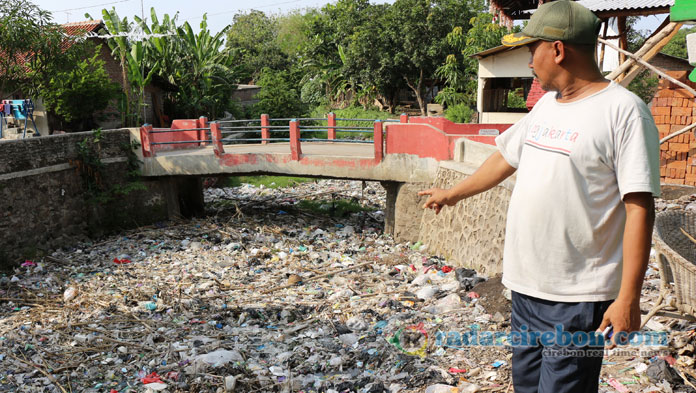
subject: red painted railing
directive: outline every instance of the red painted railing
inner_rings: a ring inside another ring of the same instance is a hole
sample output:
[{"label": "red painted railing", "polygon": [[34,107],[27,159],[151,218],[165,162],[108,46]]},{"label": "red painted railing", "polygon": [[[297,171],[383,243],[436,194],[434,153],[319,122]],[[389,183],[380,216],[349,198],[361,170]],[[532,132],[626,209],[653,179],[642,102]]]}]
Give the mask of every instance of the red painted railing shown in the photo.
[{"label": "red painted railing", "polygon": [[[170,129],[155,129],[148,125],[142,126],[140,130],[144,157],[151,157],[160,151],[197,148],[204,147],[212,144],[216,156],[221,157],[226,154],[224,145],[229,142],[257,142],[263,144],[271,142],[288,142],[290,159],[297,161],[302,161],[302,142],[347,143],[371,143],[374,147],[374,164],[381,162],[386,154],[407,154],[443,160],[453,160],[455,141],[463,137],[476,141],[494,145],[495,136],[507,129],[511,124],[460,124],[451,122],[443,118],[412,117],[402,114],[398,120],[340,119],[331,113],[324,119],[273,119],[264,114],[259,119],[219,121],[210,122],[204,117],[191,120],[175,120]],[[371,134],[372,139],[337,139],[337,131],[367,134]],[[301,137],[302,132],[326,131],[327,139],[305,139]],[[372,122],[371,126],[339,126],[336,122],[348,120],[363,122]],[[232,138],[241,133],[244,137],[248,133],[260,133],[260,138]],[[326,121],[327,125],[305,125],[307,121]],[[288,138],[273,137],[273,133],[288,132]],[[273,125],[286,121],[288,125]]]},{"label": "red painted railing", "polygon": [[140,131],[143,156],[148,157],[154,156],[159,151],[186,149],[204,146],[212,142],[206,134],[210,131],[210,127],[206,117],[202,117],[198,119],[193,119],[173,120],[171,128],[154,128],[148,124],[141,126]]},{"label": "red painted railing", "polygon": [[[339,119],[332,112],[325,118],[271,119],[268,115],[264,114],[257,119],[218,121],[208,122],[207,118],[175,120],[170,129],[154,128],[150,125],[144,125],[140,128],[143,156],[148,157],[156,156],[157,152],[169,150],[198,148],[212,144],[216,155],[221,156],[226,153],[224,146],[226,142],[257,142],[264,144],[271,142],[289,142],[289,153],[292,159],[298,161],[302,158],[301,142],[352,143],[369,143],[374,145],[374,163],[381,162],[384,153],[384,122],[408,122],[408,116],[402,115],[400,120],[390,120],[384,121],[365,119]],[[372,139],[337,139],[337,131],[371,134]],[[305,140],[301,136],[303,131],[308,132],[327,131],[327,139],[310,138]],[[371,127],[341,126],[336,124],[340,121],[372,122]],[[233,138],[233,134],[250,133],[260,132],[261,138]],[[305,121],[327,121],[327,126],[301,125]],[[289,132],[289,138],[280,138],[271,136],[273,131]],[[281,121],[288,121],[287,126],[272,125]],[[257,122],[258,126],[248,125]]]}]

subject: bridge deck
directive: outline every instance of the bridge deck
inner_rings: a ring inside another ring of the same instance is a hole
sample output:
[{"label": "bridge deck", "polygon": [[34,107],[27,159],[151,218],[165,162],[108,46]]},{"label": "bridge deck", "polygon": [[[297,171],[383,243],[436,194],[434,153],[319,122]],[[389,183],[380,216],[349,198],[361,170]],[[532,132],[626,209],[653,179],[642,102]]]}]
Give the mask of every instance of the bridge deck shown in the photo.
[{"label": "bridge deck", "polygon": [[[306,141],[302,143],[302,152],[303,156],[322,156],[341,157],[364,158],[368,159],[374,157],[374,146],[368,143],[312,142]],[[224,146],[226,154],[290,154],[290,148],[289,143],[270,143],[265,145],[259,144],[233,144]],[[212,145],[201,148],[186,149],[163,151],[157,151],[157,157],[176,156],[187,156],[210,155],[214,154]]]},{"label": "bridge deck", "polygon": [[[376,162],[373,144],[329,142],[310,142],[306,141],[302,143],[302,154],[300,160],[292,160],[289,143],[251,144],[242,144],[224,145],[224,155],[216,156],[213,146],[196,147],[185,149],[158,151],[155,156],[143,158],[144,167],[143,172],[144,176],[240,174],[261,173],[296,176],[313,176],[381,180],[392,180],[413,177],[414,173],[431,172],[430,164],[436,164],[435,160],[431,163],[401,162],[393,163],[394,159]],[[416,167],[425,166],[419,170],[413,170],[414,163]]]}]

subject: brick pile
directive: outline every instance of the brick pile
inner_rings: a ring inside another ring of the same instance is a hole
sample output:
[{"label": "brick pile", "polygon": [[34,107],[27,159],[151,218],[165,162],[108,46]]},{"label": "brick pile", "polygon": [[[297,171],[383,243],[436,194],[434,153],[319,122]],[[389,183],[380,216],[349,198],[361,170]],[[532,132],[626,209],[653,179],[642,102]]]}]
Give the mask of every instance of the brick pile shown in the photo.
[{"label": "brick pile", "polygon": [[544,94],[546,94],[546,91],[542,89],[538,79],[534,78],[533,82],[527,97],[526,104],[527,109],[530,111]]},{"label": "brick pile", "polygon": [[[661,139],[670,134],[696,122],[696,98],[687,90],[662,78],[658,87],[658,91],[651,103],[651,109]],[[661,182],[669,184],[679,184],[696,186],[696,137],[693,130],[670,139],[661,145],[660,162],[660,168]],[[667,71],[669,75],[696,89],[696,83],[688,82],[687,71]]]}]

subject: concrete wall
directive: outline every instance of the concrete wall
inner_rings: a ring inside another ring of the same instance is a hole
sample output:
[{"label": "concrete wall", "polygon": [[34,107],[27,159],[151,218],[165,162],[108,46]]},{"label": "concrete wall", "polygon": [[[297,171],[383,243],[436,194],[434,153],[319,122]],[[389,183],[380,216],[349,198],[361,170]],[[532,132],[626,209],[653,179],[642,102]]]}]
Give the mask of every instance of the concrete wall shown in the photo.
[{"label": "concrete wall", "polygon": [[478,71],[479,78],[525,77],[533,77],[532,71],[528,66],[529,61],[531,56],[528,48],[524,46],[500,52],[480,59]]},{"label": "concrete wall", "polygon": [[[85,191],[85,186],[75,164],[80,159],[77,144],[93,133],[85,132],[19,140],[0,141],[0,234],[0,265],[8,266],[61,246],[116,230],[148,224],[167,218],[167,203],[166,192],[171,185],[160,180],[142,180],[146,190],[133,191],[124,196],[111,194],[108,202],[90,201]],[[130,130],[103,131],[100,146],[100,159],[105,165],[101,182],[106,189],[125,184],[128,167],[125,149],[130,143]]]},{"label": "concrete wall", "polygon": [[[445,207],[438,216],[431,210],[423,211],[421,218],[420,233],[418,238],[422,243],[427,245],[429,252],[446,257],[453,265],[473,268],[480,272],[490,275],[502,272],[502,260],[507,210],[511,193],[511,183],[505,183],[486,192],[460,202],[453,207]],[[433,186],[443,188],[450,188],[471,174],[477,168],[463,163],[449,162],[442,162]]]},{"label": "concrete wall", "polygon": [[430,184],[425,182],[410,183],[390,182],[381,182],[387,193],[385,217],[385,233],[392,234],[395,239],[400,242],[410,242],[414,243],[418,241],[421,229],[421,217],[423,213],[422,206],[427,198],[418,196],[419,191],[430,188]]},{"label": "concrete wall", "polygon": [[494,123],[508,123],[513,124],[523,118],[527,113],[509,112],[481,112],[479,121],[481,124]]},{"label": "concrete wall", "polygon": [[514,176],[488,191],[460,202],[455,207],[445,207],[438,216],[431,210],[421,208],[426,198],[417,196],[418,191],[432,187],[450,188],[470,175],[497,149],[493,146],[464,139],[460,139],[455,149],[455,160],[441,161],[432,183],[382,183],[387,191],[387,208],[385,222],[385,232],[392,234],[397,241],[421,242],[427,245],[429,252],[446,257],[450,263],[456,266],[470,267],[489,275],[493,275],[502,272],[502,261],[505,229],[508,205],[514,183]]}]

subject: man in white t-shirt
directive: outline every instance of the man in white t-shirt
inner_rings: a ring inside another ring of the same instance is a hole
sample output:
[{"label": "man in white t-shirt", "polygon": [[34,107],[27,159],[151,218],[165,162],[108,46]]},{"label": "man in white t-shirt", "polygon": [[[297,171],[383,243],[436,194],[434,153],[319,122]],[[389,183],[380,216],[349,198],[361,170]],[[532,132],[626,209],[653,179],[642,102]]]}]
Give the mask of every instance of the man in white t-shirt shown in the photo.
[{"label": "man in white t-shirt", "polygon": [[512,290],[513,384],[517,393],[538,392],[597,392],[602,359],[601,347],[593,351],[586,341],[568,341],[571,336],[596,338],[595,331],[612,325],[615,339],[638,329],[640,324],[640,293],[649,255],[654,214],[653,197],[660,195],[658,132],[648,108],[640,99],[618,84],[604,79],[595,62],[595,48],[600,22],[592,12],[573,1],[557,0],[540,6],[522,32],[504,37],[503,44],[509,46],[527,45],[531,53],[530,65],[546,93],[530,113],[495,140],[499,150],[486,160],[474,174],[450,189],[428,189],[419,195],[429,195],[424,207],[436,210],[494,187],[515,172],[517,176],[508,211],[503,266],[503,283]]}]

